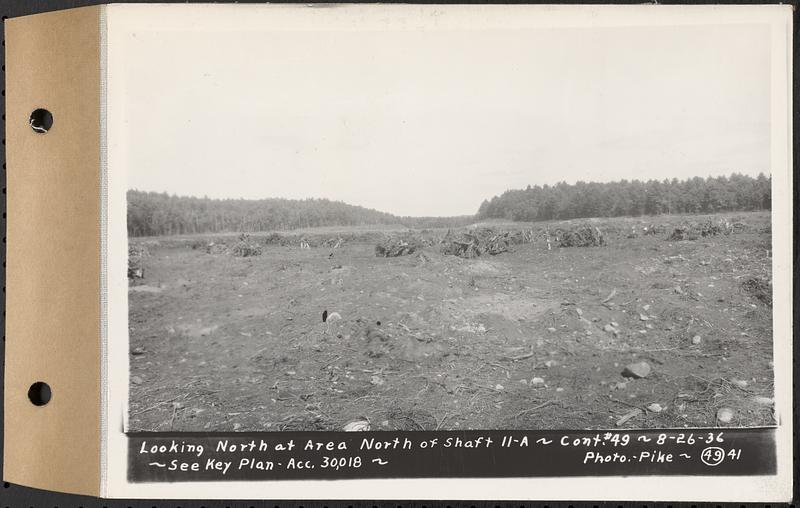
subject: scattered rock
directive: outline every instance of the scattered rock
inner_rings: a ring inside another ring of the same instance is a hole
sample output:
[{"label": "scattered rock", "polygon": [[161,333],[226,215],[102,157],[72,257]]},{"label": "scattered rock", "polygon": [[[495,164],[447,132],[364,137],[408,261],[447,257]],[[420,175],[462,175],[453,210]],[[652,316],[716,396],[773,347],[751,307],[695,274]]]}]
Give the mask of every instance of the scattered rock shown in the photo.
[{"label": "scattered rock", "polygon": [[215,326],[211,326],[203,328],[198,331],[199,336],[207,336],[211,334],[216,330],[218,329],[218,325],[213,325]]},{"label": "scattered rock", "polygon": [[235,423],[233,426],[233,430],[235,431],[239,430],[242,426],[240,423]]},{"label": "scattered rock", "polygon": [[731,383],[740,388],[745,388],[748,386],[748,382],[745,380],[733,379],[732,378]]},{"label": "scattered rock", "polygon": [[499,384],[498,383],[495,387],[495,390],[499,391],[503,391],[504,389],[503,385]]},{"label": "scattered rock", "polygon": [[143,379],[141,377],[137,376],[133,376],[131,379],[131,382],[136,385],[139,385],[143,383]]},{"label": "scattered rock", "polygon": [[546,360],[548,361],[544,362],[544,366],[547,368],[551,368],[559,364],[554,360]]},{"label": "scattered rock", "polygon": [[141,355],[145,353],[146,351],[143,347],[139,346],[132,349],[131,352],[132,355]]},{"label": "scattered rock", "polygon": [[533,379],[532,377],[530,384],[533,386],[540,385],[542,385],[546,382],[545,381],[543,378],[539,377],[534,377]]},{"label": "scattered rock", "polygon": [[645,361],[642,361],[634,363],[628,364],[624,369],[622,373],[624,377],[634,378],[638,379],[647,377],[651,372],[651,368],[649,364]]},{"label": "scattered rock", "polygon": [[611,333],[616,336],[620,332],[611,324],[606,324],[603,328],[604,332]]},{"label": "scattered rock", "polygon": [[731,408],[723,407],[718,410],[716,416],[718,422],[725,424],[731,423],[734,417],[734,412]]},{"label": "scattered rock", "polygon": [[613,383],[609,386],[612,391],[617,390],[625,390],[627,387],[627,383],[623,382],[616,382],[618,383]]},{"label": "scattered rock", "polygon": [[767,406],[773,406],[774,404],[774,399],[769,397],[759,396],[755,396],[757,397],[753,397],[753,401],[758,404],[760,405]]},{"label": "scattered rock", "polygon": [[559,392],[563,392],[564,390],[564,388],[563,387],[559,387],[554,391]]},{"label": "scattered rock", "polygon": [[365,420],[358,420],[347,423],[343,428],[343,431],[349,432],[366,431],[370,431],[370,423]]},{"label": "scattered rock", "polygon": [[659,404],[657,403],[653,403],[649,405],[648,404],[647,409],[650,411],[655,413],[659,413],[663,411],[665,409]]},{"label": "scattered rock", "polygon": [[576,309],[575,310],[578,316],[582,316],[583,314],[583,313],[582,309],[576,307]]},{"label": "scattered rock", "polygon": [[648,321],[649,319],[649,317],[644,314],[640,314],[639,318],[640,318],[641,321]]},{"label": "scattered rock", "polygon": [[467,323],[461,327],[455,328],[456,331],[460,331],[478,334],[482,334],[486,333],[487,329],[483,323],[479,323],[475,324],[471,323]]},{"label": "scattered rock", "polygon": [[698,335],[695,335],[691,340],[692,344],[697,345],[698,345],[702,342],[702,338]]},{"label": "scattered rock", "polygon": [[380,377],[376,375],[373,375],[370,380],[371,385],[380,386],[384,384],[384,380]]},{"label": "scattered rock", "polygon": [[550,327],[546,329],[548,330],[547,331],[552,333],[556,331],[556,328]]},{"label": "scattered rock", "polygon": [[528,383],[529,382],[525,379],[521,379],[519,382],[524,385],[527,385]]}]

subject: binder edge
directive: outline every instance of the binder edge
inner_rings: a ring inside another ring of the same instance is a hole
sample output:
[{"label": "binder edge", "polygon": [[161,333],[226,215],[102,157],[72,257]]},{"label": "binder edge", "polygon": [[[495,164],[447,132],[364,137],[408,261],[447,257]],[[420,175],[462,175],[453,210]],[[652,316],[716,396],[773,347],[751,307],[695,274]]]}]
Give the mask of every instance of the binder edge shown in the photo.
[{"label": "binder edge", "polygon": [[[103,5],[8,19],[6,27],[7,136],[7,221],[6,340],[4,450],[4,479],[15,484],[68,493],[99,496],[101,488],[101,351],[101,180],[101,14]],[[42,106],[53,112],[54,125],[45,135],[34,132],[27,123],[31,111]],[[34,406],[27,398],[28,387],[37,380],[49,383],[53,398],[45,406]]]}]

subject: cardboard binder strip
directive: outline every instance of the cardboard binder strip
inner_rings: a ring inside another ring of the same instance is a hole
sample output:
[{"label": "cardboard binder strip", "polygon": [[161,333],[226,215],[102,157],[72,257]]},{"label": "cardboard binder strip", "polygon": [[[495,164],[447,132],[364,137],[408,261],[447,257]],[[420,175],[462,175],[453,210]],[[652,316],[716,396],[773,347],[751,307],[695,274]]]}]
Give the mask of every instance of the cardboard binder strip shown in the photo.
[{"label": "cardboard binder strip", "polygon": [[[5,418],[4,480],[43,489],[91,495],[99,495],[101,435],[100,252],[100,6],[6,20],[7,140],[7,240]],[[53,391],[50,403],[37,407],[28,400],[28,388],[36,381],[47,382]],[[27,122],[36,108],[45,108],[53,114],[53,127],[44,134],[35,132]]]}]

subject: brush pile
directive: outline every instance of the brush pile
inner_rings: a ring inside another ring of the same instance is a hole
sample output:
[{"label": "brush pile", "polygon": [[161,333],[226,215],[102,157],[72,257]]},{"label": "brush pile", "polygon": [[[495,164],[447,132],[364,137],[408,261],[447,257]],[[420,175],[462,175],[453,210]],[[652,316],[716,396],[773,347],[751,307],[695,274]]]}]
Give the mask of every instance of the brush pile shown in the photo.
[{"label": "brush pile", "polygon": [[668,241],[673,241],[696,240],[699,236],[698,231],[693,230],[690,225],[680,225],[682,226],[675,227],[667,238]]},{"label": "brush pile", "polygon": [[265,245],[274,245],[287,246],[287,239],[283,235],[273,232],[264,237],[263,241]]},{"label": "brush pile", "polygon": [[725,220],[707,220],[702,222],[685,223],[673,229],[672,233],[668,236],[667,240],[672,241],[691,240],[695,240],[701,237],[707,237],[716,236],[721,234],[728,235],[736,231],[735,225]]},{"label": "brush pile", "polygon": [[258,256],[262,254],[262,247],[252,240],[249,234],[243,233],[239,236],[237,244],[232,248],[232,255],[236,257],[245,257]]},{"label": "brush pile", "polygon": [[128,255],[128,279],[139,279],[144,278],[144,273],[143,258],[151,256],[146,246],[140,244],[138,245],[130,245]]},{"label": "brush pile", "polygon": [[599,228],[585,224],[575,226],[565,230],[560,230],[557,235],[558,243],[558,247],[586,247],[601,246],[605,245],[605,238]]},{"label": "brush pile", "polygon": [[431,247],[437,245],[441,242],[441,236],[434,231],[429,229],[425,229],[421,231],[416,236],[417,240],[422,246]]},{"label": "brush pile", "polygon": [[643,227],[643,235],[646,236],[655,235],[660,234],[665,232],[665,226],[659,225],[650,224]]},{"label": "brush pile", "polygon": [[341,237],[332,237],[324,240],[321,245],[327,248],[338,249],[344,244],[345,240]]},{"label": "brush pile", "polygon": [[412,254],[423,246],[419,240],[413,236],[409,235],[391,236],[386,238],[375,246],[375,255],[378,257],[397,257]]},{"label": "brush pile", "polygon": [[730,234],[733,230],[732,225],[726,221],[716,221],[708,220],[701,223],[696,226],[701,237],[716,236],[722,234]]},{"label": "brush pile", "polygon": [[510,243],[514,245],[519,245],[524,244],[533,243],[535,234],[534,230],[530,229],[525,230],[518,230],[508,233]]},{"label": "brush pile", "polygon": [[453,255],[464,258],[474,258],[486,254],[495,255],[509,251],[509,246],[514,242],[513,238],[513,233],[506,232],[498,233],[491,229],[485,228],[472,231],[465,231],[455,234],[449,231],[442,241],[441,253],[447,255]]}]

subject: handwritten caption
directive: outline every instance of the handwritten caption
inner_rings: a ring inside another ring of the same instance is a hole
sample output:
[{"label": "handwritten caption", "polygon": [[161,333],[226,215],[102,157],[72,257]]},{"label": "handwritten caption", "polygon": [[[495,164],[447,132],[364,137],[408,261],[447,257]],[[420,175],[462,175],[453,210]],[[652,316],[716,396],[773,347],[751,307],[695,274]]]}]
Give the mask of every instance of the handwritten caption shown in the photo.
[{"label": "handwritten caption", "polygon": [[530,432],[476,432],[275,433],[214,435],[137,435],[129,438],[129,476],[132,481],[192,481],[321,478],[435,477],[564,476],[624,474],[716,474],[762,474],[774,466],[774,451],[770,455],[771,433],[741,433],[741,429],[721,430],[716,429],[684,432],[596,432],[582,431],[574,433]]}]

